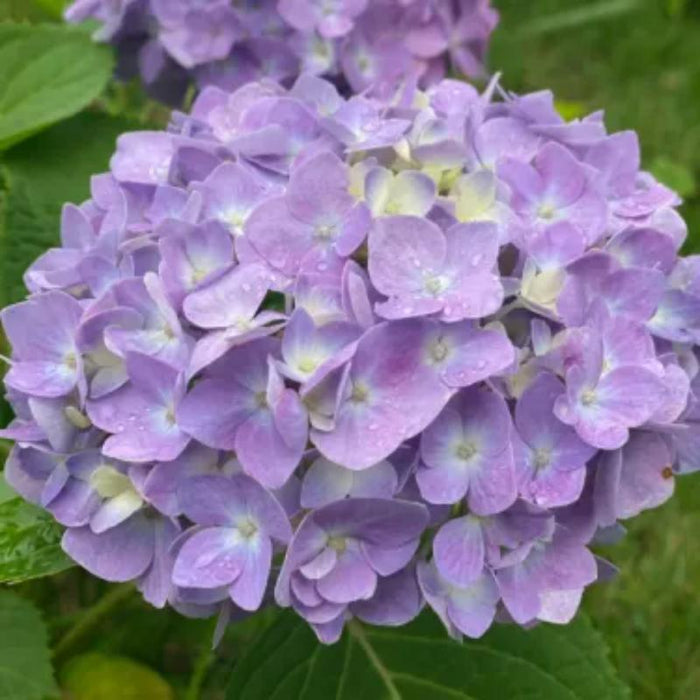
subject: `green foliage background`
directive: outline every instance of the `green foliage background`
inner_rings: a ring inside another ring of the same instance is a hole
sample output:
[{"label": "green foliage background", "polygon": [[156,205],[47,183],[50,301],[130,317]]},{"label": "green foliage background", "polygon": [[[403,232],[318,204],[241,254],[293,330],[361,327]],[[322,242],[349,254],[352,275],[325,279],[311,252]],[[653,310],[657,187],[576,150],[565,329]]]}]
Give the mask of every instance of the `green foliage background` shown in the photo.
[{"label": "green foliage background", "polygon": [[[20,503],[0,485],[0,520],[12,527],[0,527],[0,585],[59,571],[0,592],[0,700],[26,700],[57,696],[49,664],[47,638],[51,644],[56,679],[66,696],[80,700],[138,697],[191,700],[229,698],[426,698],[621,698],[627,693],[616,679],[593,627],[600,632],[611,651],[611,660],[634,698],[673,700],[700,697],[700,556],[695,544],[700,525],[700,476],[679,481],[675,500],[631,522],[626,540],[599,553],[621,566],[620,577],[587,593],[584,604],[588,617],[563,630],[547,626],[528,633],[499,628],[482,642],[452,646],[431,617],[422,618],[403,635],[354,629],[337,647],[321,650],[295,618],[264,613],[231,626],[215,654],[209,649],[215,622],[186,620],[173,611],[157,611],[143,604],[129,587],[110,586],[68,566],[56,545],[59,532],[34,508]],[[604,108],[609,129],[637,129],[646,167],[685,196],[682,212],[691,228],[686,250],[700,252],[700,2],[696,0],[493,0],[503,16],[491,49],[490,66],[503,72],[503,84],[514,92],[553,88],[561,112],[569,118]],[[116,136],[127,129],[164,126],[168,111],[146,100],[136,85],[107,85],[106,52],[96,49],[88,77],[77,71],[72,104],[56,111],[45,109],[40,120],[19,119],[26,129],[12,137],[2,130],[13,102],[3,99],[19,72],[9,59],[0,63],[0,147],[24,139],[0,154],[0,301],[4,304],[22,298],[21,270],[43,249],[57,241],[60,203],[86,198],[91,174],[106,169]],[[63,0],[0,0],[0,19],[42,24],[59,21]],[[49,27],[34,49],[39,66],[48,53],[54,29]],[[0,57],[13,57],[0,25]],[[30,94],[43,94],[39,70]],[[365,687],[343,685],[347,672]],[[76,36],[77,45],[91,51],[87,36]]]}]

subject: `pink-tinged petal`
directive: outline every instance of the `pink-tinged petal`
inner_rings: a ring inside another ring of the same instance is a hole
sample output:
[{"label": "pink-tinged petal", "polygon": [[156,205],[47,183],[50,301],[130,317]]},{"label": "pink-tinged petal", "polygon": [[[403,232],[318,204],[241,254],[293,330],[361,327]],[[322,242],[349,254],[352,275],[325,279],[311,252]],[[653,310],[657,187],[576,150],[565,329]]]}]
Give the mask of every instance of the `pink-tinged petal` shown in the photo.
[{"label": "pink-tinged petal", "polygon": [[371,230],[369,238],[369,255],[368,270],[373,284],[382,293],[388,296],[422,295],[425,289],[424,274],[440,273],[444,265],[447,248],[445,236],[437,226],[423,218],[408,216],[394,216],[378,219]]},{"label": "pink-tinged petal", "polygon": [[554,591],[546,591],[541,594],[541,608],[538,614],[538,619],[547,622],[555,624],[567,624],[572,621],[579,609],[583,593],[583,589],[574,589],[576,590]]},{"label": "pink-tinged petal", "polygon": [[210,589],[231,584],[238,578],[246,565],[248,542],[242,538],[235,529],[224,527],[210,527],[196,532],[187,538],[178,552],[173,571],[173,582],[178,586]]},{"label": "pink-tinged petal", "polygon": [[519,208],[528,205],[533,205],[541,200],[544,190],[544,184],[540,175],[534,167],[511,158],[504,158],[498,165],[497,173],[499,178],[509,186],[513,196],[512,204]]},{"label": "pink-tinged petal", "polygon": [[467,319],[481,318],[496,312],[501,306],[503,301],[504,293],[500,279],[496,274],[488,273],[482,273],[470,277],[464,276],[458,278],[450,289],[443,296],[443,307],[442,320],[452,323]]},{"label": "pink-tinged petal", "polygon": [[[389,320],[399,320],[405,318],[410,318],[431,315],[437,313],[443,309],[445,302],[443,299],[430,298],[417,298],[411,295],[393,297],[384,302],[380,302],[375,304],[374,308],[377,314],[383,318]],[[458,310],[456,304],[453,309]]]},{"label": "pink-tinged petal", "polygon": [[563,210],[563,214],[569,222],[578,228],[584,233],[589,244],[596,242],[605,231],[608,218],[608,208],[605,199],[597,192],[588,187],[575,203]]},{"label": "pink-tinged petal", "polygon": [[663,379],[664,386],[663,401],[651,417],[650,421],[661,423],[674,423],[682,414],[688,404],[690,387],[690,380],[685,370],[674,364],[670,364],[665,367]]},{"label": "pink-tinged petal", "polygon": [[110,169],[116,179],[121,182],[127,182],[141,184],[166,184],[173,155],[175,150],[174,135],[166,132],[143,131],[124,134],[117,139],[117,149],[110,162]]},{"label": "pink-tinged petal", "polygon": [[545,184],[546,197],[551,197],[553,202],[559,207],[568,205],[576,201],[581,195],[586,184],[586,171],[568,149],[555,142],[549,142],[539,151],[535,159],[535,166],[539,172]]},{"label": "pink-tinged petal", "polygon": [[542,569],[542,581],[544,589],[563,590],[575,590],[594,582],[597,578],[598,572],[596,561],[593,555],[584,545],[567,536],[565,530],[557,530],[552,541],[545,551]]},{"label": "pink-tinged petal", "polygon": [[190,440],[189,436],[182,432],[175,421],[175,398],[173,393],[176,389],[177,372],[168,366],[154,359],[144,356],[134,357],[130,356],[130,371],[132,381],[115,392],[99,400],[87,402],[87,413],[93,423],[98,427],[113,434],[108,438],[103,447],[104,454],[119,459],[138,462],[167,461],[174,459],[182,452]]},{"label": "pink-tinged petal", "polygon": [[368,599],[374,594],[377,583],[377,575],[364,558],[359,550],[353,547],[349,547],[339,554],[337,561],[332,570],[317,581],[317,589],[320,595],[325,599],[338,604],[345,604],[357,600]]},{"label": "pink-tinged petal", "polygon": [[[367,331],[360,341],[352,361],[349,377],[335,415],[335,425],[331,431],[312,430],[311,439],[321,452],[330,460],[352,469],[364,469],[383,460],[396,450],[401,443],[422,431],[437,415],[452,394],[451,390],[435,380],[435,373],[422,362],[421,350],[426,334],[426,326],[417,321],[401,321],[378,325]],[[415,407],[407,415],[405,406]]]},{"label": "pink-tinged petal", "polygon": [[471,516],[465,516],[447,522],[439,530],[433,542],[433,548],[434,560],[440,574],[453,585],[464,587],[473,583],[481,576],[484,568],[485,552],[485,547],[481,524],[478,519]]},{"label": "pink-tinged petal", "polygon": [[605,300],[608,308],[613,315],[619,315],[643,322],[649,320],[655,312],[660,302],[666,286],[665,276],[659,270],[642,268],[630,268],[614,271],[604,281],[600,293]]},{"label": "pink-tinged petal", "polygon": [[313,229],[310,225],[302,222],[295,218],[290,211],[286,198],[280,197],[266,201],[253,211],[245,225],[245,237],[252,247],[271,267],[289,277],[294,277],[299,271],[303,258],[312,248],[314,244]]},{"label": "pink-tinged petal", "polygon": [[229,589],[230,597],[240,608],[251,612],[257,610],[261,605],[269,576],[272,559],[272,546],[270,540],[265,536],[257,536],[248,542],[246,552],[246,559],[240,574]]},{"label": "pink-tinged petal", "polygon": [[339,233],[334,245],[334,249],[338,256],[342,258],[348,257],[354,253],[363,243],[372,225],[372,218],[370,210],[365,203],[361,202],[353,206],[343,218]]},{"label": "pink-tinged petal", "polygon": [[437,360],[433,351],[433,360],[443,382],[449,387],[460,388],[472,385],[505,371],[512,366],[515,358],[515,349],[504,331],[493,329],[484,330],[473,327],[468,321],[444,327],[436,326],[430,346],[435,350],[440,350],[438,357],[444,353],[443,359]]},{"label": "pink-tinged petal", "polygon": [[249,264],[235,267],[205,286],[189,294],[184,301],[183,308],[186,317],[197,326],[207,329],[245,326],[253,317],[269,289],[270,277],[265,266],[256,264]]},{"label": "pink-tinged petal", "polygon": [[470,509],[475,513],[481,515],[488,515],[501,512],[507,509],[517,499],[517,483],[512,452],[510,448],[491,460],[488,467],[471,476],[467,500]]},{"label": "pink-tinged petal", "polygon": [[[628,366],[615,369],[603,378],[596,389],[596,394],[599,398],[594,404],[593,410],[585,425],[586,437],[579,428],[579,434],[593,445],[602,449],[615,449],[623,444],[621,431],[614,431],[609,441],[604,431],[597,437],[594,424],[596,413],[604,426],[608,421],[626,429],[639,426],[649,419],[659,404],[663,393],[663,385],[661,379],[654,373],[644,368]],[[624,439],[628,434],[625,429]]]},{"label": "pink-tinged petal", "polygon": [[271,194],[273,190],[263,178],[257,177],[253,171],[239,162],[232,163],[227,161],[216,167],[201,184],[196,182],[192,189],[202,194],[204,216],[218,221],[226,226],[230,234],[238,236],[247,217],[255,206],[267,196]]},{"label": "pink-tinged petal", "polygon": [[303,222],[314,224],[320,212],[347,212],[355,203],[349,192],[349,167],[332,152],[328,152],[317,155],[294,170],[290,178],[286,197],[291,214]]},{"label": "pink-tinged petal", "polygon": [[554,414],[554,408],[557,398],[564,393],[565,387],[553,374],[543,373],[538,376],[523,393],[515,408],[515,423],[520,436],[533,451],[540,450],[542,464],[538,465],[543,468],[552,462],[557,469],[575,470],[584,465],[595,453],[595,449],[581,440],[572,428],[559,421]]},{"label": "pink-tinged petal", "polygon": [[462,275],[469,276],[479,273],[487,273],[492,272],[496,263],[499,249],[498,227],[494,223],[488,222],[457,223],[446,232],[448,266],[452,267]]},{"label": "pink-tinged petal", "polygon": [[108,581],[119,582],[130,581],[144,573],[152,562],[154,553],[154,538],[153,527],[144,516],[137,514],[119,525],[100,534],[96,534],[88,527],[70,528],[63,534],[62,547],[71,558],[94,575]]},{"label": "pink-tinged petal", "polygon": [[[235,448],[238,457],[245,471],[269,488],[279,488],[288,480],[300,462],[306,443],[306,413],[302,410],[290,410],[281,423],[292,430],[288,435],[293,445],[289,444],[277,426],[275,417],[269,409],[262,409],[250,416],[236,431]],[[298,439],[302,435],[303,441]]]},{"label": "pink-tinged petal", "polygon": [[538,470],[533,474],[529,469],[522,479],[520,490],[521,497],[537,506],[544,508],[551,508],[562,507],[576,502],[582,494],[586,477],[586,470],[583,466],[572,470],[562,470],[549,466]]},{"label": "pink-tinged petal", "polygon": [[625,519],[638,515],[642,511],[657,507],[669,499],[674,493],[674,482],[672,468],[673,459],[667,443],[661,435],[647,432],[634,432],[629,441],[622,449],[622,463],[616,502],[616,514],[618,518]]}]

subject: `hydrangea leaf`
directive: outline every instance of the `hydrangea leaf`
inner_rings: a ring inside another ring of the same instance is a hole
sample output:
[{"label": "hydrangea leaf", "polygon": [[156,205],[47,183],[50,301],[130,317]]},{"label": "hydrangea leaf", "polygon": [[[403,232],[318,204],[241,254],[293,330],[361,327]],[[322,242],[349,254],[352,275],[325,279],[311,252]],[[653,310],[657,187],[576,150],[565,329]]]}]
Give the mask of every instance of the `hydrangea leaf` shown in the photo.
[{"label": "hydrangea leaf", "polygon": [[123,697],[144,698],[151,700],[172,700],[175,696],[171,686],[158,674],[147,666],[125,657],[108,655],[100,653],[87,653],[72,659],[67,665],[60,678],[62,689],[66,694],[75,700],[97,700],[101,698]]},{"label": "hydrangea leaf", "polygon": [[0,591],[0,629],[4,630],[0,638],[0,696],[4,700],[42,700],[47,697],[55,697],[58,691],[53,676],[47,637],[47,632],[38,610],[28,601],[10,591]]},{"label": "hydrangea leaf", "polygon": [[234,670],[228,690],[228,700],[278,699],[292,697],[302,700],[328,699],[345,700],[361,697],[395,700],[428,697],[432,698],[484,700],[505,697],[512,699],[542,697],[552,700],[615,700],[628,697],[628,692],[610,664],[602,639],[582,615],[565,628],[543,624],[529,631],[509,625],[495,627],[480,640],[466,640],[462,645],[449,639],[434,616],[425,612],[416,621],[401,629],[369,627],[353,621],[338,644],[328,647],[319,644],[305,622],[291,614],[284,614],[251,649]]},{"label": "hydrangea leaf", "polygon": [[78,112],[100,94],[110,77],[112,69],[110,49],[94,44],[85,32],[61,26],[37,26],[6,24],[0,27],[0,84],[3,88],[0,98],[0,148],[6,148],[45,127]]},{"label": "hydrangea leaf", "polygon": [[5,499],[0,497],[0,583],[11,584],[57,573],[75,565],[63,552],[60,545],[62,530],[48,513],[18,498]]},{"label": "hydrangea leaf", "polygon": [[128,121],[95,114],[84,113],[55,126],[15,147],[5,154],[2,161],[5,189],[0,200],[0,215],[4,220],[0,230],[0,301],[2,306],[22,299],[26,294],[22,282],[22,274],[32,260],[59,241],[60,210],[64,202],[82,202],[89,194],[89,180],[91,175],[106,170],[118,135],[134,126]]}]

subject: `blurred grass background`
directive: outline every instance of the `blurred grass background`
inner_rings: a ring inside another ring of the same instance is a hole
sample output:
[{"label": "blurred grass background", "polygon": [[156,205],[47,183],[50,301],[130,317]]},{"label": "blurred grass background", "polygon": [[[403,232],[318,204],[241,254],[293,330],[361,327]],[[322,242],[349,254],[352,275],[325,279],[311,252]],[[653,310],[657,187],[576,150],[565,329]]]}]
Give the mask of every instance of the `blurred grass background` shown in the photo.
[{"label": "blurred grass background", "polygon": [[[609,130],[636,129],[641,139],[644,167],[680,192],[685,199],[682,211],[690,230],[686,251],[700,252],[700,0],[494,0],[502,18],[490,52],[490,68],[502,71],[504,86],[517,93],[552,88],[562,113],[569,118],[604,108]],[[610,558],[622,570],[615,581],[597,586],[586,594],[584,606],[609,643],[616,666],[631,687],[633,699],[700,699],[700,549],[697,544],[700,531],[700,474],[677,479],[676,499],[630,522],[626,540],[599,553]]]}]

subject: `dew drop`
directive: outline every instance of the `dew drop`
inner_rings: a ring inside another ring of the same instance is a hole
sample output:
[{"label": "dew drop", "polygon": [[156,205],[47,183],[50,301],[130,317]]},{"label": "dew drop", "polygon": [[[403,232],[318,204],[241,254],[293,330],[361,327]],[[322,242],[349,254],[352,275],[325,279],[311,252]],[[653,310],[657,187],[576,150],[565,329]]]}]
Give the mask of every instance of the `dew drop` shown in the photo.
[{"label": "dew drop", "polygon": [[479,253],[476,253],[471,259],[471,265],[475,267],[479,265],[483,258],[483,254]]}]

